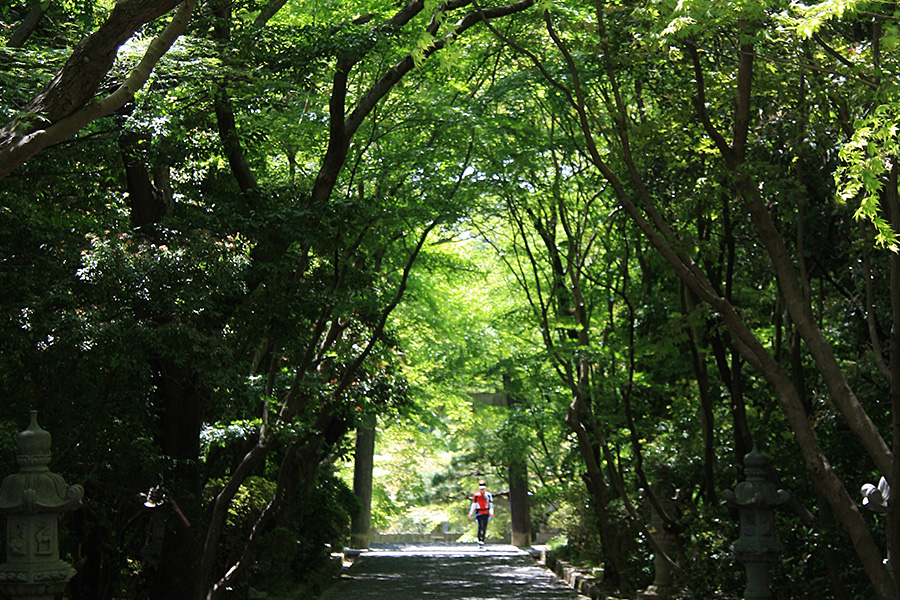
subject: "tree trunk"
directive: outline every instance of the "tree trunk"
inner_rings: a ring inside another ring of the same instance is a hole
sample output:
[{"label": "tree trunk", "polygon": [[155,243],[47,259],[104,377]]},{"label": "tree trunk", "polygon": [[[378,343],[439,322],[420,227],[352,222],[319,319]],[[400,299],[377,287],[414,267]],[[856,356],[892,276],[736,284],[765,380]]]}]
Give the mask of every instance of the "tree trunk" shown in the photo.
[{"label": "tree trunk", "polygon": [[353,490],[360,503],[360,510],[352,519],[350,548],[367,549],[370,543],[373,484],[374,453],[376,438],[376,420],[374,416],[365,417],[365,422],[358,427],[356,437],[356,448],[354,462]]},{"label": "tree trunk", "polygon": [[[189,365],[183,365],[170,357],[156,355],[149,360],[156,381],[154,401],[160,416],[156,439],[161,452],[173,465],[166,473],[160,473],[166,501],[157,511],[163,511],[163,541],[157,567],[151,576],[149,594],[150,600],[195,600],[199,589],[198,571],[199,559],[199,524],[202,502],[202,490],[200,460],[201,392],[197,385],[197,375]],[[151,181],[150,172],[137,149],[140,137],[126,132],[120,139],[131,206],[131,219],[133,228],[159,223],[167,214],[166,202]]]},{"label": "tree trunk", "polygon": [[743,394],[742,379],[742,367],[743,361],[741,355],[733,350],[726,347],[726,343],[723,338],[728,335],[717,332],[710,337],[711,347],[714,353],[719,373],[726,387],[729,391],[731,400],[730,404],[733,428],[734,456],[734,465],[742,465],[744,456],[752,450],[753,439],[750,431]]},{"label": "tree trunk", "polygon": [[[511,523],[511,544],[518,547],[530,547],[532,542],[531,535],[529,486],[527,465],[528,457],[528,450],[519,452],[508,461],[508,477]],[[508,407],[513,411],[517,410],[517,405],[522,401],[512,388],[513,384],[512,376],[505,374],[503,378],[503,386],[506,394]]]},{"label": "tree trunk", "polygon": [[[895,251],[890,254],[890,292],[892,316],[890,354],[890,392],[892,416],[892,432],[893,464],[891,478],[894,490],[900,489],[900,257]],[[886,527],[887,531],[887,552],[891,560],[892,574],[895,581],[900,581],[900,504],[897,500],[900,495],[895,491],[892,499],[889,503]],[[898,194],[898,179],[900,168],[895,157],[886,189],[885,198],[889,216],[894,232],[900,231],[900,194]]]},{"label": "tree trunk", "polygon": [[625,531],[614,518],[610,509],[609,487],[603,474],[600,457],[587,428],[579,416],[585,405],[584,400],[577,395],[567,411],[566,422],[576,435],[581,453],[587,468],[583,478],[594,502],[593,506],[597,512],[599,523],[599,532],[603,553],[606,563],[604,581],[626,593],[634,592],[635,587],[631,579],[627,561],[624,541]]},{"label": "tree trunk", "polygon": [[[705,358],[700,351],[703,341],[699,327],[688,324],[688,342],[693,366],[697,382],[700,405],[701,426],[704,450],[704,476],[702,484],[702,493],[704,500],[711,504],[716,502],[715,477],[715,465],[716,461],[714,431],[714,419],[709,389],[709,378]],[[681,294],[683,310],[686,318],[691,319],[691,315],[696,308],[696,299],[692,291],[682,283],[681,288]]]},{"label": "tree trunk", "polygon": [[109,17],[98,30],[76,45],[68,61],[43,91],[30,101],[25,112],[29,115],[41,115],[42,121],[31,117],[15,118],[0,129],[0,181],[40,151],[72,135],[94,120],[111,114],[125,105],[146,82],[155,65],[185,29],[197,0],[183,0],[182,6],[164,30],[152,40],[139,64],[114,92],[99,100],[92,100],[113,64],[120,45],[140,27],[162,15],[178,4],[180,0],[120,0],[115,5]]},{"label": "tree trunk", "polygon": [[192,376],[172,360],[161,357],[158,362],[158,394],[162,411],[159,438],[161,450],[176,465],[165,475],[164,486],[168,503],[158,510],[167,510],[166,527],[159,564],[152,578],[149,596],[151,600],[196,600],[198,592],[199,541],[201,496],[199,468],[201,416],[199,394]]},{"label": "tree trunk", "polygon": [[508,478],[511,521],[511,544],[518,547],[530,547],[532,542],[531,537],[530,510],[528,488],[528,480],[527,463],[523,460],[515,460],[509,466]]},{"label": "tree trunk", "polygon": [[139,151],[139,145],[141,141],[149,142],[149,138],[130,132],[123,132],[119,137],[119,145],[124,164],[128,191],[128,200],[131,213],[131,222],[132,228],[136,229],[159,222],[171,212],[166,195],[154,185],[148,167],[143,161]]},{"label": "tree trunk", "polygon": [[27,40],[37,27],[52,4],[52,0],[38,0],[32,4],[31,8],[26,16],[15,29],[7,42],[7,46],[13,48],[22,47]]}]

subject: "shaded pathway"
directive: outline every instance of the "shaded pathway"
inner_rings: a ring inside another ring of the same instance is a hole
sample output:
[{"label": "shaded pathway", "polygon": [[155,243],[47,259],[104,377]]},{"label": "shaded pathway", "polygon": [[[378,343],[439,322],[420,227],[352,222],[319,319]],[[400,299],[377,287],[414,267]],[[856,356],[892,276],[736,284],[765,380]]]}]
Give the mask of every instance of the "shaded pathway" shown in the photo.
[{"label": "shaded pathway", "polygon": [[537,564],[528,553],[512,546],[490,545],[482,551],[472,544],[394,544],[377,546],[361,554],[340,580],[322,596],[322,600],[412,600],[421,598],[432,600],[511,600],[515,599],[560,600],[586,599],[561,582],[548,570]]}]

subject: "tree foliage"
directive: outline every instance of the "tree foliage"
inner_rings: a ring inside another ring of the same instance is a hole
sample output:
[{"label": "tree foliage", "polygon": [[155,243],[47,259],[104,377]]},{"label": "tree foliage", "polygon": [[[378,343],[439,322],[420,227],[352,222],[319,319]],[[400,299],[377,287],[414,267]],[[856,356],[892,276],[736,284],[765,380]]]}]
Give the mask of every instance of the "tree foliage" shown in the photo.
[{"label": "tree foliage", "polygon": [[[805,6],[780,1],[520,2],[196,2],[17,2],[0,8],[0,298],[0,380],[5,401],[0,431],[12,433],[32,406],[55,437],[55,468],[86,485],[88,502],[69,526],[85,541],[70,556],[83,567],[72,589],[76,597],[215,598],[250,581],[284,535],[308,542],[295,563],[322,558],[324,543],[340,543],[342,510],[314,528],[310,507],[329,500],[353,510],[332,470],[349,452],[349,434],[362,418],[378,415],[385,439],[414,439],[404,461],[421,446],[432,461],[428,479],[400,469],[375,494],[383,499],[405,487],[420,500],[460,501],[477,474],[503,481],[506,468],[528,459],[535,502],[549,509],[577,496],[584,527],[570,532],[585,553],[606,562],[608,582],[628,593],[646,585],[653,541],[645,509],[661,507],[649,484],[664,478],[681,488],[687,505],[662,521],[685,542],[670,557],[687,597],[736,594],[718,494],[740,481],[743,456],[756,444],[772,458],[772,475],[795,494],[784,521],[789,556],[815,555],[778,572],[775,578],[807,582],[810,596],[896,598],[896,584],[882,555],[900,555],[897,506],[884,519],[859,511],[862,483],[900,480],[900,287],[896,88],[898,16],[893,4],[830,1]],[[471,412],[469,393],[502,390],[517,400],[509,411]],[[166,492],[160,510],[141,507],[150,488]],[[14,465],[13,447],[5,440],[1,464]]]}]

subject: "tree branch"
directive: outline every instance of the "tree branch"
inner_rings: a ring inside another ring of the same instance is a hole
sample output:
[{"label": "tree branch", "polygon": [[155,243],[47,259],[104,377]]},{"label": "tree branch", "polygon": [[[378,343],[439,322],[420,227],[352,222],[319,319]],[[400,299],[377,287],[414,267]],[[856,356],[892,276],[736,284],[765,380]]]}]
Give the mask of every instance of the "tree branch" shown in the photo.
[{"label": "tree branch", "polygon": [[[68,80],[80,76],[71,65],[76,56],[82,56],[87,53],[84,47],[94,48],[93,38],[105,31],[105,27],[94,34],[74,52],[67,65],[56,77],[48,89],[29,105],[30,112],[48,117],[52,124],[45,129],[33,129],[20,120],[11,121],[0,132],[0,181],[40,151],[72,135],[94,120],[111,114],[126,104],[147,81],[154,67],[185,29],[198,0],[184,0],[179,9],[162,33],[152,40],[140,62],[122,84],[113,93],[102,99],[90,102],[86,101],[94,92],[100,80],[110,68],[112,61],[103,68],[92,66],[87,56],[82,57],[88,62],[83,74],[87,80],[83,85],[86,91],[66,95],[65,90],[73,87]],[[114,13],[136,0],[128,0],[117,4]],[[164,5],[161,0],[150,4],[167,6],[176,4],[175,0],[168,0]],[[130,24],[129,37],[136,26],[145,21]],[[111,52],[114,59],[118,42]],[[28,127],[28,133],[22,133],[22,127]],[[97,79],[97,84],[91,84],[91,79]]]},{"label": "tree branch", "polygon": [[[344,116],[345,101],[350,70],[362,59],[358,56],[351,58],[347,57],[339,59],[334,78],[330,103],[331,133],[328,148],[310,197],[310,204],[326,201],[330,197],[349,148],[350,140],[380,100],[384,98],[416,65],[411,53],[401,59],[370,87],[348,116]],[[425,53],[426,58],[446,47],[449,42],[480,22],[507,16],[520,12],[533,5],[534,0],[521,0],[513,3],[484,10],[478,9],[467,14],[453,26],[453,30],[434,43]],[[384,24],[395,27],[407,24],[423,7],[423,3],[418,0],[406,5]],[[446,3],[445,8],[462,6],[468,3],[461,1]]]},{"label": "tree branch", "polygon": [[36,28],[52,4],[53,0],[40,0],[35,2],[22,22],[15,28],[6,45],[11,48],[17,48],[23,46],[27,40]]},{"label": "tree branch", "polygon": [[[855,71],[858,69],[858,66],[841,54],[827,43],[817,31],[812,37],[827,54],[845,66]],[[862,75],[857,76],[859,81],[873,88],[877,88],[878,86],[877,82],[870,78]]]},{"label": "tree branch", "polygon": [[723,157],[728,161],[733,160],[734,151],[722,134],[718,131],[712,123],[707,108],[707,104],[703,70],[700,62],[698,50],[696,46],[688,43],[687,48],[692,60],[693,69],[694,69],[697,92],[692,98],[694,105],[704,129],[718,148]]}]

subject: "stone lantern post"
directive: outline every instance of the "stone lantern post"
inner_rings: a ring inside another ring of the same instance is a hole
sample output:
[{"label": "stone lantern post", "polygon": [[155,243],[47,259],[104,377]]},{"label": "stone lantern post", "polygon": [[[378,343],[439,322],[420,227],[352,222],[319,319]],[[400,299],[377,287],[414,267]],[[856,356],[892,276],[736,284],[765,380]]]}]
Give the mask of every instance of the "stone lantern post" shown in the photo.
[{"label": "stone lantern post", "polygon": [[753,450],[744,457],[746,481],[737,485],[734,492],[727,491],[722,494],[727,503],[738,508],[740,512],[740,537],[733,545],[734,556],[746,567],[747,583],[744,593],[744,600],[767,600],[772,597],[770,592],[768,566],[771,559],[782,551],[782,546],[776,537],[774,512],[776,508],[789,500],[790,494],[783,490],[776,490],[774,485],[766,481],[766,471],[767,459],[754,445]]},{"label": "stone lantern post", "polygon": [[17,435],[19,473],[7,476],[0,484],[0,512],[7,516],[7,561],[0,566],[0,590],[7,598],[27,600],[53,600],[64,588],[75,573],[73,566],[59,559],[58,520],[61,513],[79,507],[84,491],[80,484],[68,487],[61,476],[49,471],[51,436],[37,424],[37,411],[31,411],[30,426]]}]

